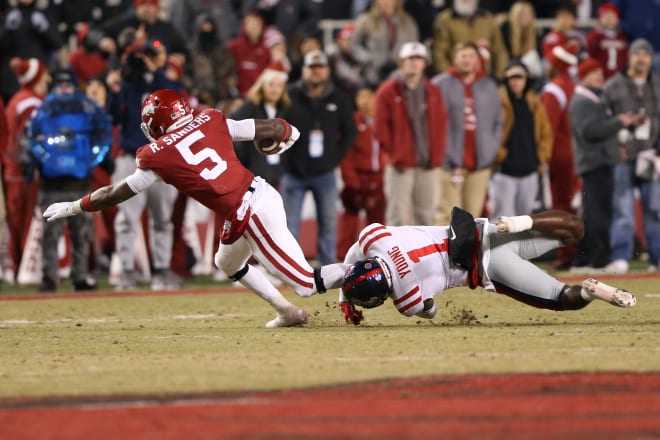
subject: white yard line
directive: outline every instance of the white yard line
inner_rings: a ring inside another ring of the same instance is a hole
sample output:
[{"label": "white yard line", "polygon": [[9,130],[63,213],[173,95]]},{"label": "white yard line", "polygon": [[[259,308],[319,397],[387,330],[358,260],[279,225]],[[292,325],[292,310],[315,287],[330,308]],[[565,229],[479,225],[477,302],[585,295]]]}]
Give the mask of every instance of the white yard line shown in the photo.
[{"label": "white yard line", "polygon": [[225,318],[230,317],[234,317],[233,315],[205,314],[192,314],[190,315],[182,315],[166,316],[135,318],[129,319],[114,317],[92,318],[79,319],[81,318],[62,318],[50,320],[34,320],[22,319],[0,320],[0,327],[7,326],[42,324],[80,323],[83,324],[98,324],[126,322],[143,322],[166,321],[189,320],[199,320],[222,317]]}]

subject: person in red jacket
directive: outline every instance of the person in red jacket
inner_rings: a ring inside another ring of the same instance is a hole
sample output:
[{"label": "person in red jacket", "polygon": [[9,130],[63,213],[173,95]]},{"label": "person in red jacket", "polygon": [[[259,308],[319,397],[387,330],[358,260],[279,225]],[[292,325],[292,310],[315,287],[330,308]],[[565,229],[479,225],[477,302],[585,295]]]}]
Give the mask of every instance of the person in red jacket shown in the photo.
[{"label": "person in red jacket", "polygon": [[7,106],[6,113],[9,134],[6,149],[3,153],[2,162],[4,169],[4,174],[7,206],[11,207],[7,214],[7,218],[9,234],[9,254],[12,260],[14,274],[16,275],[20,267],[23,251],[36,204],[38,188],[36,181],[28,181],[25,177],[21,166],[22,140],[25,127],[33,111],[40,106],[43,99],[47,94],[50,77],[44,64],[36,58],[25,59],[15,58],[11,60],[10,65],[18,80],[20,87],[19,91],[13,95]]},{"label": "person in red jacket", "polygon": [[258,78],[262,71],[266,69],[271,62],[271,55],[264,38],[264,22],[262,17],[256,13],[249,13],[243,19],[242,26],[238,37],[229,41],[227,46],[233,57],[237,76],[237,87],[241,95],[245,95]]},{"label": "person in red jacket", "polygon": [[393,226],[404,225],[433,225],[435,220],[438,175],[437,171],[443,160],[446,145],[447,131],[447,113],[441,92],[424,75],[428,60],[427,48],[420,42],[408,42],[403,44],[399,54],[399,69],[377,89],[375,100],[374,119],[374,129],[381,148],[386,152],[390,163],[385,173],[385,191],[387,199],[386,223]]},{"label": "person in red jacket", "polygon": [[587,45],[586,49],[590,57],[599,61],[603,67],[604,79],[606,80],[624,68],[628,61],[628,42],[626,38],[619,28],[620,14],[618,9],[614,4],[606,3],[598,8],[597,16],[598,18],[598,26],[590,31],[587,35]]},{"label": "person in red jacket", "polygon": [[[549,164],[549,174],[553,209],[573,212],[571,201],[579,189],[579,182],[576,174],[573,157],[572,134],[568,114],[569,105],[574,91],[575,85],[568,71],[570,67],[577,65],[577,58],[574,47],[568,43],[554,47],[548,56],[549,67],[548,76],[552,79],[544,87],[542,91],[542,102],[546,110],[554,136],[552,154]],[[557,250],[557,259],[550,264],[553,269],[560,270],[569,269],[575,250],[575,246],[568,246]]]},{"label": "person in red jacket", "polygon": [[337,258],[343,259],[351,245],[356,241],[361,228],[359,214],[363,209],[366,215],[366,223],[385,223],[385,197],[383,188],[386,157],[376,138],[373,126],[374,91],[368,88],[363,88],[357,91],[355,102],[357,110],[354,114],[358,133],[357,137],[353,146],[348,152],[340,164],[341,175],[344,186],[341,192],[340,196],[345,212],[340,216],[339,221],[337,244]]}]

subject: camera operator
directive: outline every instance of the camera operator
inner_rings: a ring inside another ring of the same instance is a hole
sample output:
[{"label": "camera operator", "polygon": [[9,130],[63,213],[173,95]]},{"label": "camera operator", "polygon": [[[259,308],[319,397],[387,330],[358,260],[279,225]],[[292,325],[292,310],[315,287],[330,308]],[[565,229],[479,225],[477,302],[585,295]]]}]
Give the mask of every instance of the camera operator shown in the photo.
[{"label": "camera operator", "polygon": [[[116,167],[112,179],[113,183],[120,181],[135,171],[136,167],[135,155],[136,149],[147,141],[139,125],[134,122],[141,119],[142,98],[157,89],[169,88],[180,91],[181,83],[167,79],[165,72],[167,53],[165,47],[157,40],[149,40],[143,44],[142,32],[139,28],[132,43],[128,46],[122,58],[120,69],[111,71],[106,79],[110,91],[109,102],[109,110],[115,124],[119,126],[119,140],[120,154],[115,160]],[[177,193],[175,188],[164,183],[156,184],[120,206],[115,221],[116,248],[122,267],[122,272],[118,290],[130,290],[134,288],[137,280],[135,273],[135,245],[138,228],[141,228],[141,217],[145,207],[149,208],[150,241],[153,273],[151,287],[155,290],[180,288],[181,280],[169,270],[172,251],[173,231],[172,220],[172,212]]]},{"label": "camera operator", "polygon": [[[43,209],[50,204],[70,198],[79,197],[90,191],[92,171],[98,164],[107,172],[112,172],[113,163],[109,153],[112,139],[110,118],[105,111],[78,89],[75,79],[69,71],[62,70],[53,73],[53,88],[31,118],[27,131],[30,146],[24,153],[21,162],[25,170],[26,177],[30,178],[27,171],[35,167],[39,170],[39,200]],[[71,272],[72,283],[75,291],[96,289],[96,282],[89,272],[89,261],[90,241],[93,235],[92,215],[63,221],[44,223],[42,243],[42,275],[41,292],[55,292],[59,283],[57,244],[67,223],[72,247]]]}]

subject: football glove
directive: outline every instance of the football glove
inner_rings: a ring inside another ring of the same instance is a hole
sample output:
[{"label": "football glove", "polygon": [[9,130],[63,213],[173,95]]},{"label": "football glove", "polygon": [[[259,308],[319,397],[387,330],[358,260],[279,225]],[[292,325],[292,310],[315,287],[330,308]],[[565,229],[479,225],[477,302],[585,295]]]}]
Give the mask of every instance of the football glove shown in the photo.
[{"label": "football glove", "polygon": [[347,301],[341,301],[340,306],[341,310],[347,324],[351,323],[355,325],[359,325],[364,319],[362,311],[355,308],[353,304]]},{"label": "football glove", "polygon": [[58,202],[50,205],[46,210],[42,216],[49,222],[51,222],[61,218],[77,215],[83,212],[81,205],[81,201],[79,200],[72,202]]}]

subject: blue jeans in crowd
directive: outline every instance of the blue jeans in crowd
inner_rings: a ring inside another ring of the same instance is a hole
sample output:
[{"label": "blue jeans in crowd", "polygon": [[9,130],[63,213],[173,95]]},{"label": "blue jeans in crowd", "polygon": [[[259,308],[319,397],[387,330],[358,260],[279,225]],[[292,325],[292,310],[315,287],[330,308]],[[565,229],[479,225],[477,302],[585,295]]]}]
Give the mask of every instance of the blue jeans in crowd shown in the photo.
[{"label": "blue jeans in crowd", "polygon": [[634,191],[635,187],[639,188],[643,213],[643,225],[649,252],[649,263],[657,266],[660,260],[660,180],[651,181],[640,179],[635,176],[635,159],[616,165],[614,175],[613,214],[611,232],[612,261],[619,259],[629,261],[633,257],[635,224],[634,213]]},{"label": "blue jeans in crowd", "polygon": [[319,265],[326,265],[336,262],[337,209],[336,204],[338,199],[338,195],[335,172],[333,171],[316,177],[300,178],[288,173],[284,174],[281,179],[280,189],[287,217],[287,225],[292,234],[299,240],[302,207],[305,194],[309,189],[312,193],[316,209],[316,216],[318,224],[317,249]]}]

